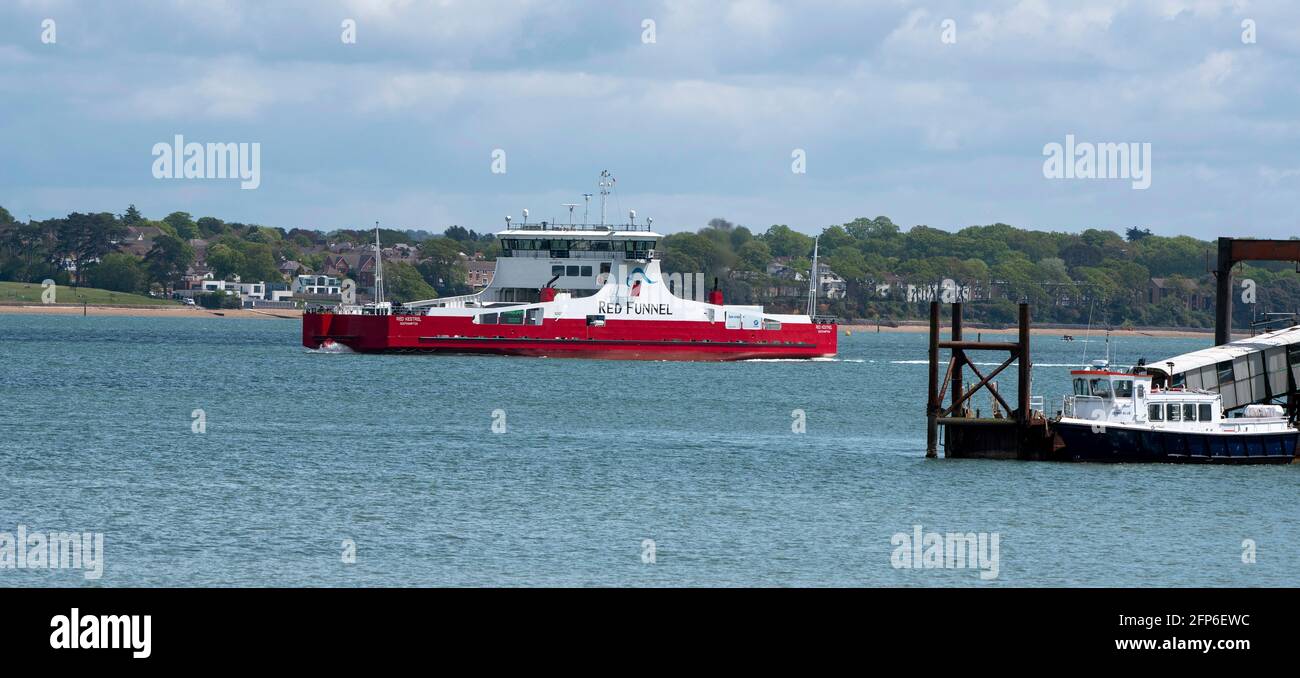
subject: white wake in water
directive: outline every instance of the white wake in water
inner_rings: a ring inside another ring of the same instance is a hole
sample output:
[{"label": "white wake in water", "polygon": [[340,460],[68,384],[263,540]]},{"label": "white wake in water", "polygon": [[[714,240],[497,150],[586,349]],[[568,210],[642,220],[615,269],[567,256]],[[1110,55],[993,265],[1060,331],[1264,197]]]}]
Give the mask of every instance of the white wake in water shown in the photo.
[{"label": "white wake in water", "polygon": [[304,348],[304,352],[311,354],[349,354],[354,352],[352,349],[345,345],[338,343],[334,343],[329,345],[324,345],[317,349]]},{"label": "white wake in water", "polygon": [[863,359],[847,359],[835,357],[815,357],[813,358],[777,358],[773,359],[757,358],[741,360],[737,362],[758,362],[771,363],[794,362],[802,363],[805,362],[831,362],[860,363],[873,362]]},{"label": "white wake in water", "polygon": [[[1079,363],[1033,363],[1033,367],[1056,368],[1078,368],[1082,369],[1083,365]],[[892,360],[887,362],[893,364],[916,365],[928,365],[928,360],[921,359],[919,360]],[[1000,362],[973,362],[978,366],[997,366],[1003,364]]]}]

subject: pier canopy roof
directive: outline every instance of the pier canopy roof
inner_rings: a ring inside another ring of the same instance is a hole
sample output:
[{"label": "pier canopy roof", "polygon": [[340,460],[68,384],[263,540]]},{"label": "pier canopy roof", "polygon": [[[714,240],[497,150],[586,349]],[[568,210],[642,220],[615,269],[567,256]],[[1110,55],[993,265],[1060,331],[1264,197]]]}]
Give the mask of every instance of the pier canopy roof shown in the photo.
[{"label": "pier canopy roof", "polygon": [[[1264,351],[1270,348],[1285,347],[1295,344],[1300,344],[1300,325],[1289,328],[1269,332],[1221,345],[1184,354],[1147,365],[1148,370],[1168,375],[1184,374],[1192,370],[1214,365]],[[1173,362],[1172,368],[1167,364]]]},{"label": "pier canopy roof", "polygon": [[1147,365],[1148,370],[1166,377],[1166,383],[1176,387],[1221,393],[1224,410],[1230,410],[1254,403],[1269,402],[1290,395],[1300,381],[1300,326],[1265,333],[1221,345],[1176,356]]}]

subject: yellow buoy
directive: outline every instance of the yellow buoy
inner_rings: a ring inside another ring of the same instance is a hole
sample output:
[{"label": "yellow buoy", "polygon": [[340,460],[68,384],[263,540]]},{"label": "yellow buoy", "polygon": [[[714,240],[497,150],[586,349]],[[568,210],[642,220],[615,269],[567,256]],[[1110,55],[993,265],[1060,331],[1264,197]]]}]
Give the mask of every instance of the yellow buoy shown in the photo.
[{"label": "yellow buoy", "polygon": [[851,330],[847,329],[845,331],[845,336],[851,336],[852,334]]}]

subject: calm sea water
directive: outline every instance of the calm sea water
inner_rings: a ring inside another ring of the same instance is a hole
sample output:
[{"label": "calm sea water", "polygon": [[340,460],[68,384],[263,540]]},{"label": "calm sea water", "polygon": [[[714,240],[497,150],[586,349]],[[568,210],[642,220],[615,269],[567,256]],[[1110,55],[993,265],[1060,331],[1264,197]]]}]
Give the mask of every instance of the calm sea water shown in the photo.
[{"label": "calm sea water", "polygon": [[[663,363],[486,357],[380,356],[310,352],[299,347],[296,321],[0,315],[0,530],[95,531],[105,534],[105,572],[96,583],[71,570],[0,570],[0,586],[740,585],[1107,586],[1294,586],[1300,554],[1300,466],[1243,468],[925,460],[924,449],[925,336],[865,333],[841,338],[841,358],[819,362]],[[908,570],[891,567],[891,535],[924,530],[999,533],[999,577],[987,582],[970,569]],[[1068,387],[1066,369],[1082,360],[1084,346],[1043,337],[1035,343],[1035,392],[1056,400]],[[1150,338],[1114,346],[1120,362],[1159,358],[1204,346],[1206,341]],[[1242,541],[1257,543],[1257,563],[1242,564]],[[792,433],[793,410],[806,412],[806,434]],[[206,433],[191,432],[195,409],[205,412]],[[355,563],[341,562],[345,539],[356,543]],[[653,540],[655,563],[645,563],[646,539]],[[492,432],[504,412],[505,434]],[[1013,394],[1014,374],[1000,385]]]}]

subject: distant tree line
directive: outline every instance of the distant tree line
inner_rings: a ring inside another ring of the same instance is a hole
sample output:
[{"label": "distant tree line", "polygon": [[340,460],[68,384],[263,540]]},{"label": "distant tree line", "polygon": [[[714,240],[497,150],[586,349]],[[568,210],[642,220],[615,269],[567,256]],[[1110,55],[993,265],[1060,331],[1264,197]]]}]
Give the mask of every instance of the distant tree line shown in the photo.
[{"label": "distant tree line", "polygon": [[[1163,237],[1136,226],[1121,234],[1096,228],[1073,233],[1021,229],[1001,223],[968,227],[952,232],[920,225],[904,230],[883,215],[826,227],[820,232],[820,261],[845,280],[843,298],[821,300],[820,311],[844,318],[889,321],[924,318],[927,305],[898,293],[907,286],[934,287],[948,280],[973,294],[966,313],[974,321],[1014,323],[1017,302],[1029,301],[1038,321],[1082,324],[1204,327],[1213,324],[1213,278],[1208,272],[1212,243],[1185,236]],[[132,204],[122,214],[73,212],[62,218],[21,222],[0,206],[0,280],[36,282],[49,278],[66,285],[84,285],[125,292],[161,292],[177,284],[196,260],[192,242],[205,241],[207,266],[218,278],[257,281],[279,280],[281,262],[298,260],[306,269],[319,272],[332,246],[366,247],[374,242],[374,229],[287,229],[174,212],[159,220],[146,219]],[[665,272],[704,273],[710,287],[715,277],[729,302],[767,304],[775,310],[803,310],[815,238],[778,223],[758,232],[718,217],[697,231],[668,234],[659,245]],[[385,262],[386,289],[396,301],[467,293],[465,256],[494,260],[501,250],[494,236],[454,225],[439,234],[424,230],[378,229],[382,247],[405,246],[415,251],[409,262]],[[1289,262],[1251,262],[1238,267],[1235,279],[1252,281],[1257,304],[1235,303],[1235,323],[1248,323],[1255,314],[1300,310],[1300,276]],[[124,246],[131,227],[157,228],[151,247],[139,257]]]}]

